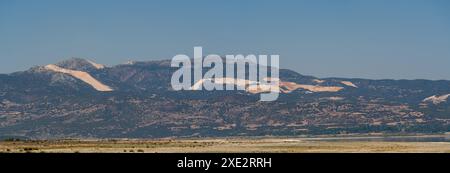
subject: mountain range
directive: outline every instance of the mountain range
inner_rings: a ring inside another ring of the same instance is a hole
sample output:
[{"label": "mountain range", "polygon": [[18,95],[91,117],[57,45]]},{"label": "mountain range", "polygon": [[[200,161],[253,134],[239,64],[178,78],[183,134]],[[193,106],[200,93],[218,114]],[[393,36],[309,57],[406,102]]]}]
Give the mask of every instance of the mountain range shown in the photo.
[{"label": "mountain range", "polygon": [[279,75],[280,85],[280,95],[277,101],[269,102],[260,102],[258,93],[263,91],[248,86],[242,91],[216,91],[190,90],[174,91],[171,86],[171,77],[176,68],[170,67],[170,60],[139,62],[133,61],[110,67],[80,58],[72,58],[58,63],[33,67],[28,70],[9,74],[0,74],[0,138],[16,137],[34,139],[69,138],[150,138],[173,137],[218,137],[241,136],[287,136],[312,135],[359,134],[380,133],[384,134],[399,133],[445,133],[450,131],[450,81],[414,80],[379,80],[336,78],[320,78],[302,75],[292,70],[280,69]]}]

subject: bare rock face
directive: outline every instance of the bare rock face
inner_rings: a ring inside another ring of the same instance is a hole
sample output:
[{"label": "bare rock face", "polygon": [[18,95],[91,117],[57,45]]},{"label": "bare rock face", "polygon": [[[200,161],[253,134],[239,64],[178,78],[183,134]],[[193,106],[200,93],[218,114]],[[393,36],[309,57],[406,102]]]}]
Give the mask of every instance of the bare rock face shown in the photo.
[{"label": "bare rock face", "polygon": [[114,90],[110,87],[102,83],[96,79],[92,77],[89,73],[82,71],[68,69],[62,68],[58,66],[52,64],[44,66],[46,70],[52,71],[56,73],[60,73],[67,74],[82,81],[91,86],[98,91],[106,92],[107,91],[112,91]]},{"label": "bare rock face", "polygon": [[444,102],[448,102],[447,101],[450,96],[450,94],[448,94],[439,96],[434,95],[424,99],[423,101],[426,102],[430,102],[434,104],[439,104]]}]

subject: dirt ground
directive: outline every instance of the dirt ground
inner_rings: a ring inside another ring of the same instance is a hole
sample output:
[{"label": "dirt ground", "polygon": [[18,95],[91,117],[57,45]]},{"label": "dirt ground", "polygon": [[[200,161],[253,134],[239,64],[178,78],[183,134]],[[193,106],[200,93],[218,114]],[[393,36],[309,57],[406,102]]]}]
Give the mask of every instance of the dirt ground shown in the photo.
[{"label": "dirt ground", "polygon": [[231,153],[239,152],[248,153],[450,153],[450,142],[400,142],[356,141],[339,141],[315,140],[292,138],[266,138],[262,139],[170,139],[148,140],[53,140],[31,141],[4,141],[0,142],[0,152],[7,153],[24,153],[28,152],[35,153],[206,153],[210,152]]}]

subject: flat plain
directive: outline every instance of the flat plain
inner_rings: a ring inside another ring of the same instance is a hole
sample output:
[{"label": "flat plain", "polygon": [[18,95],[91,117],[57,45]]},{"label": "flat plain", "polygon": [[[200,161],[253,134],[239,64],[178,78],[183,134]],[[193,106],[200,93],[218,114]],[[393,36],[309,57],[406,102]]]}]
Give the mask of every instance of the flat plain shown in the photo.
[{"label": "flat plain", "polygon": [[357,140],[352,139],[330,138],[213,138],[211,139],[154,139],[150,140],[124,139],[94,140],[80,140],[76,139],[64,140],[38,140],[16,141],[4,141],[0,142],[0,152],[5,153],[209,153],[213,152],[226,153],[325,153],[450,153],[450,142],[446,141],[434,142],[387,141],[362,138]]}]

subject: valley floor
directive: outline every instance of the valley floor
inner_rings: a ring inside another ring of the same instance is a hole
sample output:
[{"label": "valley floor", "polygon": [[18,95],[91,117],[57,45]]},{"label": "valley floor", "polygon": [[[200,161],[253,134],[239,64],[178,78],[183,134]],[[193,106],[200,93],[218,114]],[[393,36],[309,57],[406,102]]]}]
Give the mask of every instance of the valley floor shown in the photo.
[{"label": "valley floor", "polygon": [[272,153],[376,153],[409,153],[413,152],[426,153],[450,153],[450,142],[446,141],[438,142],[415,142],[393,141],[374,140],[370,138],[360,140],[333,138],[233,138],[227,139],[221,138],[219,139],[169,139],[147,140],[56,140],[34,141],[4,141],[0,142],[0,152],[22,153],[26,152],[39,153],[186,153],[205,153],[209,152],[232,153],[236,152],[253,153],[267,152]]}]

